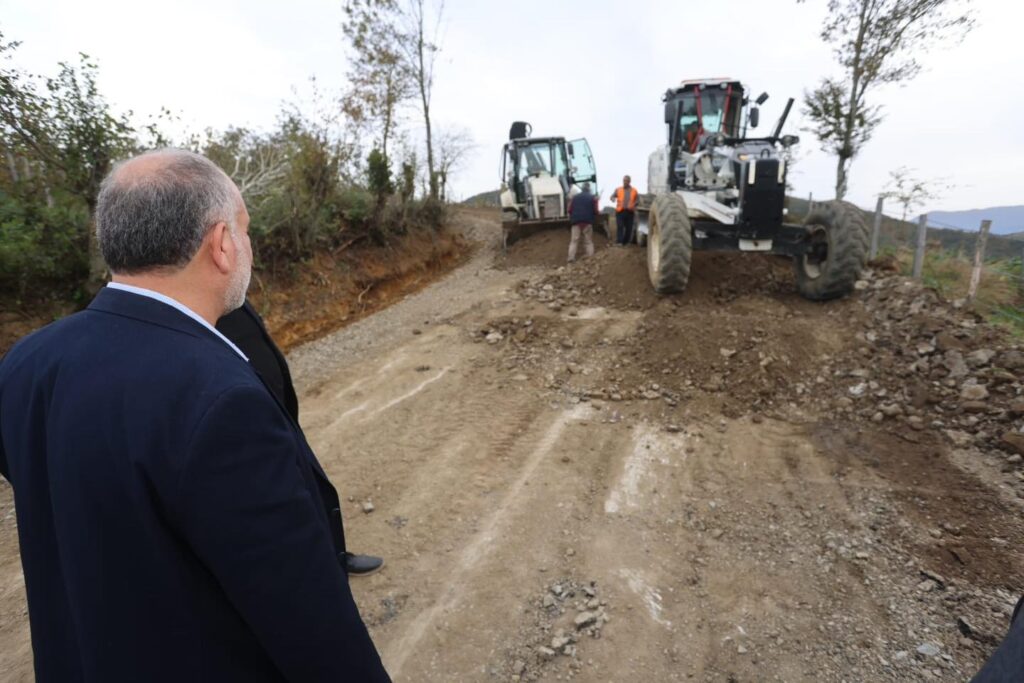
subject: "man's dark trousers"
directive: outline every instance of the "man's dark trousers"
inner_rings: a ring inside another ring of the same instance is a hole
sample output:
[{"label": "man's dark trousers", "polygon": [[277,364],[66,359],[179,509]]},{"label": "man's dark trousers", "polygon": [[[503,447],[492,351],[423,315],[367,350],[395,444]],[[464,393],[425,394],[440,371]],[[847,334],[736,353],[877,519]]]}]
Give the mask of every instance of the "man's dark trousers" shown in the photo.
[{"label": "man's dark trousers", "polygon": [[28,603],[37,682],[203,682],[254,683],[269,681],[389,681],[355,605],[338,554],[343,551],[337,496],[295,422],[246,362],[210,330],[169,305],[132,293],[104,288],[87,310],[51,325],[19,342],[0,363],[0,472],[13,486]]},{"label": "man's dark trousers", "polygon": [[633,243],[633,231],[635,211],[624,210],[616,213],[617,229],[617,242],[622,245],[627,245]]}]

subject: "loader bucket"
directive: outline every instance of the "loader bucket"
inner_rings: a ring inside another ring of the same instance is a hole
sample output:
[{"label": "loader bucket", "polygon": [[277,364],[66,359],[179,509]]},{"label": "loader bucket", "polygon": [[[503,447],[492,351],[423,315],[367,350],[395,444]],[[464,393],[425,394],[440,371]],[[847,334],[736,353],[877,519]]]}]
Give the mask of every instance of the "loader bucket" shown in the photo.
[{"label": "loader bucket", "polygon": [[[561,229],[567,232],[571,225],[570,220],[565,217],[560,218],[512,221],[503,221],[502,226],[502,246],[503,250],[520,239],[526,238],[543,231]],[[609,214],[601,213],[597,217],[594,227],[596,232],[603,232],[610,241],[614,240],[615,225]]]},{"label": "loader bucket", "polygon": [[502,243],[503,249],[507,247],[520,239],[526,238],[542,231],[556,229],[563,229],[567,231],[570,226],[569,218],[558,218],[554,219],[546,219],[502,222]]}]

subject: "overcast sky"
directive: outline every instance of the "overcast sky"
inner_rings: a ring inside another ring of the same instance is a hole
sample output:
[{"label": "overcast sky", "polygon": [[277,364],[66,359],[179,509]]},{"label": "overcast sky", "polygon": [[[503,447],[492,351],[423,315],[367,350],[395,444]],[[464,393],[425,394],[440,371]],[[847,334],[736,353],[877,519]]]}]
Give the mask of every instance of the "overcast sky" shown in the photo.
[{"label": "overcast sky", "polygon": [[[626,172],[645,190],[648,154],[664,140],[660,94],[684,78],[725,75],[742,80],[752,91],[772,94],[761,115],[765,129],[779,116],[788,96],[796,97],[836,69],[829,49],[817,37],[827,0],[748,0],[595,2],[519,0],[515,3],[447,0],[434,103],[436,123],[468,127],[478,145],[453,182],[456,195],[463,197],[498,186],[498,157],[512,120],[530,120],[536,134],[588,138],[594,152],[604,198]],[[270,129],[283,100],[309,91],[308,80],[314,76],[326,94],[342,89],[347,55],[341,34],[342,14],[339,1],[182,0],[158,3],[129,0],[0,0],[0,31],[22,43],[15,63],[37,73],[54,73],[56,63],[86,52],[99,61],[102,90],[116,109],[146,114],[168,106],[194,129],[235,125]],[[923,177],[947,177],[956,187],[927,208],[951,210],[1024,203],[1021,174],[1024,169],[1024,89],[1020,88],[1020,27],[1024,22],[1024,4],[1009,0],[976,0],[978,26],[963,43],[921,55],[926,71],[905,86],[877,92],[874,101],[885,106],[886,119],[852,167],[849,199],[871,207],[890,170],[902,165],[916,168]],[[833,197],[835,159],[822,153],[795,106],[786,130],[801,135],[800,160],[790,177],[799,196]]]}]

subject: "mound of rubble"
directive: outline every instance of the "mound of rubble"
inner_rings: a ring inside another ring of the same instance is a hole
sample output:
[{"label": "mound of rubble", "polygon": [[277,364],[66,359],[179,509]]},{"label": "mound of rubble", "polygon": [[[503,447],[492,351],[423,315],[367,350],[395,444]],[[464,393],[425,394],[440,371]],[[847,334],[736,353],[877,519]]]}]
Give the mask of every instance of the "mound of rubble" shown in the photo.
[{"label": "mound of rubble", "polygon": [[[1018,342],[1004,329],[987,322],[959,301],[951,302],[921,284],[882,269],[865,271],[855,293],[845,300],[823,304],[802,301],[795,292],[785,261],[721,254],[701,267],[714,273],[711,283],[693,277],[687,292],[678,297],[658,298],[649,287],[640,252],[611,248],[590,259],[523,281],[516,291],[562,317],[575,315],[584,306],[599,306],[643,312],[634,334],[620,340],[597,340],[588,349],[523,328],[522,320],[509,325],[515,348],[506,361],[510,369],[531,366],[544,358],[559,371],[547,375],[549,388],[579,400],[645,401],[661,399],[669,410],[698,397],[718,396],[718,407],[727,417],[783,415],[797,407],[821,419],[872,421],[915,443],[928,431],[946,437],[958,448],[975,448],[1004,454],[1003,471],[1014,471],[1024,497],[1024,355]],[[607,386],[587,383],[587,364],[612,361],[611,373],[593,373],[613,382]],[[835,330],[822,329],[819,307],[828,306]],[[489,329],[487,341],[497,343],[507,332]]]},{"label": "mound of rubble", "polygon": [[596,583],[592,581],[581,583],[564,577],[546,586],[543,593],[534,602],[536,625],[533,638],[512,652],[509,666],[511,682],[536,681],[552,672],[560,672],[566,679],[582,674],[587,664],[584,641],[600,640],[603,630],[610,620],[607,601],[599,596]]},{"label": "mound of rubble", "polygon": [[935,292],[901,277],[881,277],[864,282],[860,299],[872,316],[867,329],[857,336],[864,359],[863,366],[846,372],[848,399],[841,404],[841,410],[877,421],[895,420],[918,432],[927,428],[943,430],[960,446],[972,441],[979,446],[1000,446],[1019,454],[1024,452],[1024,434],[1019,433],[1024,410],[1021,375],[1024,370],[1024,357],[1017,343],[1003,330],[989,324],[958,302],[946,302]]}]

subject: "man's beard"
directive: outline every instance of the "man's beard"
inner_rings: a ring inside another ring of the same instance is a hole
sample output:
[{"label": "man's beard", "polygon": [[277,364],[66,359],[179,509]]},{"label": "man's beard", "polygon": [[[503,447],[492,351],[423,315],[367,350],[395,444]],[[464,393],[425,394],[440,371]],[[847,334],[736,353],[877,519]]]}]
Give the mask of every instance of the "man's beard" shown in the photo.
[{"label": "man's beard", "polygon": [[238,249],[240,256],[239,266],[233,274],[225,296],[225,314],[240,308],[244,304],[248,287],[250,283],[251,275],[252,260],[242,248],[239,240],[232,236]]}]

